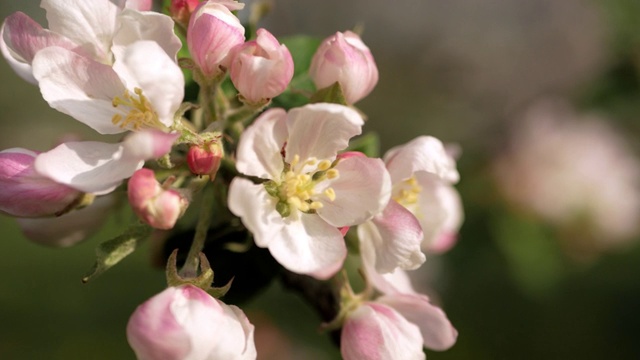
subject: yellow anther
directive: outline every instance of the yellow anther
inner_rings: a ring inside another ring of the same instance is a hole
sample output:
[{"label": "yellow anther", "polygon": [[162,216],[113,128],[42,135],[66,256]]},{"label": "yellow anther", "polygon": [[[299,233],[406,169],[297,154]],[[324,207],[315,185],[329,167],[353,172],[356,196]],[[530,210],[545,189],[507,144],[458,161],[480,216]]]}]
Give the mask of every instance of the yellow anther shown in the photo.
[{"label": "yellow anther", "polygon": [[339,177],[339,171],[335,169],[331,169],[326,172],[326,174],[328,179],[335,179]]},{"label": "yellow anther", "polygon": [[298,154],[295,154],[293,158],[290,164],[290,165],[292,168],[298,164],[300,160],[300,158]]},{"label": "yellow anther", "polygon": [[322,202],[314,201],[310,203],[310,207],[312,210],[316,210],[322,208],[323,206]]},{"label": "yellow anther", "polygon": [[112,99],[112,107],[122,107],[126,115],[118,114],[113,115],[112,119],[112,123],[121,127],[135,130],[139,130],[143,128],[163,128],[164,126],[158,119],[158,117],[140,88],[135,88],[133,96],[127,89],[122,97],[116,97]]},{"label": "yellow anther", "polygon": [[335,192],[333,188],[327,188],[324,192],[324,194],[328,197],[330,201],[334,201],[336,197],[336,196]]},{"label": "yellow anther", "polygon": [[422,190],[415,177],[411,177],[400,184],[400,188],[396,195],[392,198],[402,205],[411,205],[417,203],[419,194]]},{"label": "yellow anther", "polygon": [[317,163],[317,159],[314,157],[313,157],[309,159],[304,163],[307,165],[313,166],[314,165]]},{"label": "yellow anther", "polygon": [[305,183],[310,181],[312,177],[307,174],[301,174],[299,175],[298,176],[298,180],[301,182]]},{"label": "yellow anther", "polygon": [[331,166],[331,162],[327,160],[323,160],[318,164],[317,168],[319,171],[323,171],[329,169]]}]

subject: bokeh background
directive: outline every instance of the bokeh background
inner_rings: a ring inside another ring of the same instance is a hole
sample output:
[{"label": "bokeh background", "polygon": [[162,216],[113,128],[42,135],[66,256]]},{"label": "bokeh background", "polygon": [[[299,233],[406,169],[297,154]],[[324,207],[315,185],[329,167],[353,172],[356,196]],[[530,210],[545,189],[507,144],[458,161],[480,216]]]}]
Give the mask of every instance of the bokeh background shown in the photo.
[{"label": "bokeh background", "polygon": [[[563,244],[563,231],[505,200],[492,175],[492,161],[505,151],[511,129],[518,127],[519,114],[542,97],[563,98],[579,112],[598,112],[623,136],[633,156],[638,156],[640,132],[640,5],[636,0],[495,0],[478,2],[466,0],[348,0],[275,0],[273,10],[261,24],[279,37],[303,33],[323,38],[336,31],[362,27],[364,41],[370,46],[381,72],[376,91],[357,105],[370,117],[365,129],[379,133],[383,151],[425,133],[462,147],[458,165],[462,179],[458,186],[465,206],[465,219],[456,248],[443,255],[430,256],[420,284],[440,303],[460,333],[456,346],[443,353],[428,352],[429,359],[640,359],[640,247],[637,235],[621,247],[585,258],[572,255]],[[94,282],[84,286],[79,280],[92,264],[95,245],[117,233],[123,218],[114,217],[96,237],[69,249],[48,249],[25,240],[12,218],[0,217],[0,284],[0,359],[134,359],[126,342],[125,325],[135,307],[165,287],[163,271],[150,267],[149,244]],[[337,359],[340,355],[324,335],[317,335],[318,318],[299,298],[275,284],[245,310],[264,330],[260,335],[263,359]],[[20,80],[3,60],[0,65],[0,148],[23,147],[44,151],[67,133],[76,133],[86,139],[98,139],[87,127],[47,107],[37,88]],[[0,18],[21,10],[45,24],[38,0],[0,2]]]}]

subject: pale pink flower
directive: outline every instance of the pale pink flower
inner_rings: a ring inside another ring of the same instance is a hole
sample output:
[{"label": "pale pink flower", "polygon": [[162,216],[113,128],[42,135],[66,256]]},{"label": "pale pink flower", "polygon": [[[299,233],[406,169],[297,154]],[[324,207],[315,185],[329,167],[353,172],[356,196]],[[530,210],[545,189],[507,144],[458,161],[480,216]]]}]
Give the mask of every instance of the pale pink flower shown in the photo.
[{"label": "pale pink flower", "polygon": [[72,246],[86,239],[98,231],[108,218],[108,213],[116,202],[114,196],[103,196],[95,199],[91,205],[65,214],[57,217],[41,218],[17,218],[16,220],[22,232],[26,238],[38,244],[55,247],[67,247]]},{"label": "pale pink flower", "polygon": [[352,104],[367,96],[374,88],[378,80],[378,69],[369,48],[364,44],[358,35],[350,31],[338,32],[323,41],[314,55],[310,66],[309,73],[318,89],[325,88],[339,82],[342,87],[347,103]]},{"label": "pale pink flower", "polygon": [[229,9],[226,4],[211,0],[200,4],[190,18],[187,34],[187,44],[194,61],[206,78],[214,78],[228,69],[231,61],[228,55],[232,48],[244,42],[244,29],[239,20]]},{"label": "pale pink flower", "polygon": [[164,230],[168,230],[174,227],[175,224],[184,211],[187,205],[186,199],[175,189],[164,189],[156,179],[153,171],[149,169],[141,169],[136,171],[128,181],[128,197],[131,207],[139,218],[154,228]]},{"label": "pale pink flower", "polygon": [[150,299],[138,307],[132,315],[127,326],[127,338],[136,355],[139,360],[214,360],[218,359],[241,360],[254,360],[257,356],[254,341],[254,327],[238,307],[226,304],[212,297],[201,289],[191,285],[184,285],[179,287],[170,287]]},{"label": "pale pink flower", "polygon": [[124,1],[120,0],[115,3],[108,0],[43,0],[41,5],[46,12],[49,29],[44,29],[36,22],[23,13],[19,12],[13,14],[6,19],[0,31],[0,50],[16,73],[29,82],[36,83],[36,79],[32,73],[32,63],[38,51],[53,46],[63,48],[102,64],[112,64],[116,54],[136,41],[145,40],[156,42],[173,60],[181,46],[180,40],[173,32],[173,21],[166,15],[145,11],[149,5],[148,0],[136,1]]},{"label": "pale pink flower", "polygon": [[334,104],[320,103],[293,109],[287,113],[282,109],[270,109],[260,116],[243,134],[238,145],[237,156],[237,168],[241,173],[268,180],[262,184],[255,184],[247,179],[236,177],[230,185],[228,202],[230,210],[241,219],[245,226],[251,231],[258,246],[268,248],[276,260],[289,270],[321,279],[325,279],[336,273],[342,265],[346,254],[346,247],[339,228],[363,223],[384,209],[389,200],[390,182],[381,160],[356,157],[336,161],[337,152],[347,147],[350,138],[361,133],[362,119],[356,111],[344,106]]},{"label": "pale pink flower", "polygon": [[495,165],[496,179],[501,189],[512,202],[556,226],[575,234],[574,250],[585,251],[584,255],[624,244],[633,239],[640,231],[638,220],[640,215],[640,163],[623,136],[610,126],[605,118],[591,114],[579,114],[566,103],[559,100],[548,100],[534,104],[519,120],[512,135],[509,149],[498,158]]},{"label": "pale pink flower", "polygon": [[423,251],[442,252],[447,250],[454,245],[457,233],[463,218],[462,206],[458,193],[452,185],[458,181],[459,177],[453,157],[448,154],[443,145],[438,139],[428,136],[420,136],[406,144],[394,147],[385,154],[384,160],[393,184],[392,199],[410,211],[418,220],[424,233],[422,244]]},{"label": "pale pink flower", "polygon": [[340,345],[342,357],[346,360],[414,360],[425,359],[420,331],[418,327],[408,321],[400,314],[389,306],[376,302],[368,302],[361,305],[348,315],[342,329]]},{"label": "pale pink flower", "polygon": [[82,192],[68,186],[56,182],[38,173],[33,166],[38,154],[27,149],[14,148],[0,152],[0,208],[1,212],[18,217],[40,217],[51,216],[64,212],[83,195]]},{"label": "pale pink flower", "polygon": [[289,51],[285,45],[281,45],[276,38],[265,29],[257,29],[257,39],[245,43],[234,48],[231,54],[230,76],[233,83],[243,98],[250,103],[260,103],[279,95],[286,89],[293,76],[294,68],[293,60]]}]

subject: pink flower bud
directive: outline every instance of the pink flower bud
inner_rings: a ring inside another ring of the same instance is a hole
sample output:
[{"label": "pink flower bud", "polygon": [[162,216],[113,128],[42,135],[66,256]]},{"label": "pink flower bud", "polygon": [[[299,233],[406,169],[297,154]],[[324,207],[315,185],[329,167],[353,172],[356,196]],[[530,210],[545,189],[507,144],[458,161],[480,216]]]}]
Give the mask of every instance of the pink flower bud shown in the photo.
[{"label": "pink flower bud", "polygon": [[189,50],[193,57],[194,61],[200,69],[205,77],[212,78],[218,75],[229,67],[230,60],[228,54],[232,48],[244,42],[244,28],[237,17],[231,13],[228,7],[221,3],[214,1],[209,1],[200,4],[191,17],[188,28],[187,35],[187,41]]},{"label": "pink flower bud", "polygon": [[212,181],[214,179],[220,166],[221,161],[224,156],[224,151],[222,145],[219,141],[212,141],[200,146],[191,146],[187,154],[187,163],[191,172],[197,175],[209,175]]},{"label": "pink flower bud", "polygon": [[158,359],[171,360],[194,359],[255,359],[257,355],[254,342],[254,327],[240,309],[232,305],[227,305],[211,296],[201,289],[191,285],[186,285],[179,287],[170,287],[139,306],[132,315],[127,326],[127,338],[136,355],[139,360],[154,360]]},{"label": "pink flower bud", "polygon": [[201,0],[172,0],[169,9],[171,15],[174,20],[180,24],[187,25],[189,22],[191,15],[199,4]]},{"label": "pink flower bud", "polygon": [[378,70],[373,57],[368,47],[363,43],[358,35],[347,30],[344,34],[339,32],[324,40],[314,55],[310,66],[309,73],[318,89],[326,88],[337,82],[341,84],[347,102],[351,104],[356,102],[368,95],[378,82]]},{"label": "pink flower bud", "polygon": [[230,56],[231,60],[230,76],[233,83],[244,99],[251,103],[259,103],[272,98],[282,93],[287,87],[293,76],[294,66],[292,56],[285,45],[281,45],[275,37],[265,29],[258,29],[256,40],[249,41],[233,49]]},{"label": "pink flower bud", "polygon": [[158,183],[152,170],[142,168],[135,172],[128,182],[128,196],[130,205],[139,218],[151,226],[157,229],[167,230],[172,228],[187,206],[187,202],[178,191],[171,189],[165,189]]},{"label": "pink flower bud", "polygon": [[422,336],[418,327],[408,321],[394,309],[386,305],[370,302],[362,305],[348,315],[341,333],[341,354],[345,360],[401,359],[425,359]]},{"label": "pink flower bud", "polygon": [[37,155],[36,153],[25,149],[16,148],[0,151],[0,211],[16,217],[42,217],[51,216],[62,213],[78,200],[82,192],[55,182],[35,171],[33,164]]}]

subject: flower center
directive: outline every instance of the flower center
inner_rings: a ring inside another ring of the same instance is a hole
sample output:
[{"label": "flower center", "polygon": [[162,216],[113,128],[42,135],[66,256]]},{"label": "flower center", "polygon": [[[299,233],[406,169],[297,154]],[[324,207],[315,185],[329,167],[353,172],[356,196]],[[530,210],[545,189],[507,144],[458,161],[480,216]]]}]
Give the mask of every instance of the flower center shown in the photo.
[{"label": "flower center", "polygon": [[408,207],[409,205],[413,205],[417,203],[419,193],[422,191],[422,187],[418,183],[414,176],[396,185],[397,189],[395,192],[395,196],[393,196],[393,199],[403,206]]},{"label": "flower center", "polygon": [[[281,182],[269,181],[265,184],[265,188],[270,195],[278,199],[276,210],[280,213],[282,217],[287,217],[298,210],[305,213],[315,213],[315,210],[322,208],[323,204],[321,200],[335,201],[336,196],[334,189],[329,186],[320,191],[315,187],[320,183],[329,180],[333,180],[339,177],[339,171],[333,168],[336,164],[327,160],[323,160],[319,162],[314,158],[309,159],[300,165],[299,155],[295,155],[291,163],[286,166],[282,174]],[[308,165],[312,167],[310,171],[302,172]]]},{"label": "flower center", "polygon": [[122,97],[115,97],[112,102],[113,107],[117,108],[120,107],[126,115],[119,114],[115,114],[112,119],[112,123],[119,126],[124,129],[125,128],[135,130],[139,130],[145,128],[163,128],[164,126],[158,119],[157,115],[153,110],[149,101],[143,94],[141,88],[134,88],[134,94],[131,94],[127,89]]}]

